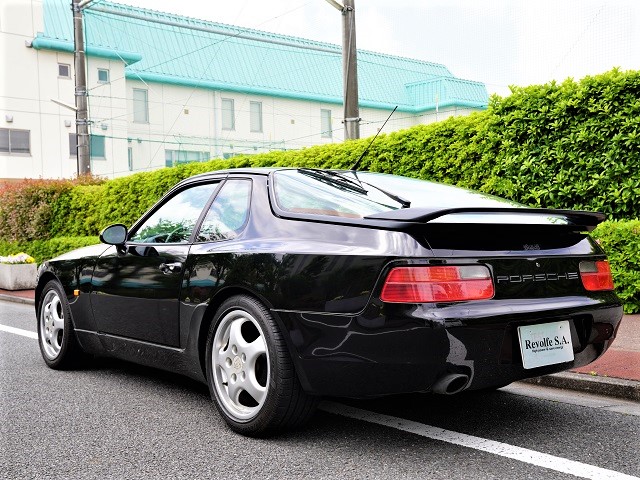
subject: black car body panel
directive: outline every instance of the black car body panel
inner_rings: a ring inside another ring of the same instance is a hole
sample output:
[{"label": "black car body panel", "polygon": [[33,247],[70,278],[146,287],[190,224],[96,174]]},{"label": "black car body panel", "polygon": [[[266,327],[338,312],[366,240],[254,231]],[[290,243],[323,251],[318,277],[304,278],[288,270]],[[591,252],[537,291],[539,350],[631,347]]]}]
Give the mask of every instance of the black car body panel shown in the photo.
[{"label": "black car body panel", "polygon": [[[263,303],[273,314],[285,338],[302,387],[310,394],[361,397],[430,390],[446,374],[466,374],[465,390],[499,386],[521,379],[586,365],[607,351],[622,316],[622,305],[612,291],[586,292],[580,280],[580,261],[605,259],[602,249],[584,233],[604,218],[598,213],[549,210],[448,205],[442,207],[397,209],[356,219],[284,211],[273,196],[273,175],[278,169],[243,169],[200,175],[180,183],[163,200],[192,185],[218,182],[209,206],[226,181],[237,178],[252,181],[249,216],[236,237],[225,241],[200,241],[194,236],[184,244],[127,242],[124,246],[99,245],[54,258],[40,267],[38,293],[49,279],[59,279],[69,300],[78,339],[84,349],[96,355],[107,355],[181,373],[204,382],[204,345],[209,325],[218,306],[233,294],[246,293]],[[409,265],[484,265],[490,270],[496,292],[491,299],[450,303],[394,304],[379,300],[386,274],[394,267]],[[524,370],[516,332],[519,326],[561,321],[569,321],[575,359],[568,362]],[[539,214],[565,217],[559,224],[492,223],[488,218],[441,221],[455,214]],[[133,233],[158,207],[154,207],[131,229]],[[162,265],[179,265],[179,272],[167,271]]]}]

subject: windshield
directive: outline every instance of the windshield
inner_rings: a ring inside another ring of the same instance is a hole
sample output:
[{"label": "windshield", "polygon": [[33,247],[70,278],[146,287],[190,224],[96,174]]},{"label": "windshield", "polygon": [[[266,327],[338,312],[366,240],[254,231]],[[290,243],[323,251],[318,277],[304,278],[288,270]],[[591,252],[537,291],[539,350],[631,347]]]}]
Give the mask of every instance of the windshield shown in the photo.
[{"label": "windshield", "polygon": [[300,169],[298,170],[282,170],[274,173],[274,191],[277,204],[283,210],[294,213],[325,215],[347,218],[360,218],[373,214],[401,208],[402,204],[394,200],[377,189],[360,185],[355,178],[351,181],[346,175],[336,176],[321,170]]}]

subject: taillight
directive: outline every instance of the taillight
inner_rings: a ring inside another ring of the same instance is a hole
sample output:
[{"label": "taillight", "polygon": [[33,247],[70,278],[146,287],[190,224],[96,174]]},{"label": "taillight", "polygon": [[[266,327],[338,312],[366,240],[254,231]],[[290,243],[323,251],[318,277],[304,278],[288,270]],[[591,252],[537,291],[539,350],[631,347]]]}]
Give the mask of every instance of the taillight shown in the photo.
[{"label": "taillight", "polygon": [[579,266],[581,278],[584,288],[588,291],[600,291],[613,290],[614,288],[613,280],[609,263],[606,261],[582,261]]},{"label": "taillight", "polygon": [[489,299],[494,296],[494,287],[488,267],[478,265],[468,266],[432,266],[398,267],[392,269],[386,278],[380,297],[382,301],[393,303],[450,302]]}]

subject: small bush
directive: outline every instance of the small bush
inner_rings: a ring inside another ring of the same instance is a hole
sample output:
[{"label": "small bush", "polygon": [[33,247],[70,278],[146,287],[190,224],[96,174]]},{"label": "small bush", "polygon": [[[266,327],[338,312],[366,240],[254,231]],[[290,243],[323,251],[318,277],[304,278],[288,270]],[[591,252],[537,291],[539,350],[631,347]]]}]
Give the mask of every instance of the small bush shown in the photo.
[{"label": "small bush", "polygon": [[[81,177],[74,180],[25,180],[18,182],[3,184],[0,190],[0,239],[7,241],[30,241],[36,239],[48,239],[59,235],[66,231],[69,214],[72,204],[71,197],[75,187],[87,185],[99,185],[105,181],[92,177]],[[80,216],[79,221],[85,220]]]},{"label": "small bush", "polygon": [[632,220],[630,221],[608,221],[603,223],[596,228],[592,235],[600,244],[607,254],[610,262],[617,294],[624,302],[625,313],[640,313],[640,220]]},{"label": "small bush", "polygon": [[98,237],[92,236],[87,237],[61,237],[45,240],[23,241],[8,241],[0,240],[0,256],[8,255],[23,251],[34,257],[38,264],[72,250],[86,246],[100,243]]}]

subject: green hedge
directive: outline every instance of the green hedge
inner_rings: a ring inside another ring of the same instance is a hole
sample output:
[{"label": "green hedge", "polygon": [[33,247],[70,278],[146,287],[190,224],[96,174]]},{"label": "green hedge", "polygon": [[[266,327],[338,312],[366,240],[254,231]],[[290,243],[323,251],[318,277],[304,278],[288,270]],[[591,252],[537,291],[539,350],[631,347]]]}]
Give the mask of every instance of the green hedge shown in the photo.
[{"label": "green hedge", "polygon": [[640,221],[635,219],[630,221],[608,221],[601,224],[591,234],[604,249],[608,256],[611,266],[616,292],[625,304],[625,313],[640,313]]},{"label": "green hedge", "polygon": [[87,237],[60,237],[47,240],[19,241],[8,241],[0,240],[0,256],[5,256],[22,252],[30,254],[39,263],[78,248],[91,245],[98,244],[99,240],[97,236],[91,236]]},{"label": "green hedge", "polygon": [[[394,173],[455,184],[508,198],[533,206],[598,210],[615,219],[640,218],[640,72],[613,71],[581,80],[515,89],[507,98],[492,97],[487,111],[379,136],[362,163],[362,169]],[[83,180],[76,186],[67,181],[45,182],[41,188],[34,182],[0,192],[0,240],[31,240],[62,236],[95,235],[106,225],[116,222],[131,224],[167,190],[181,179],[206,171],[244,166],[305,166],[347,168],[357,159],[370,140],[364,139],[285,152],[276,152],[186,165],[137,174],[104,182]]]}]

